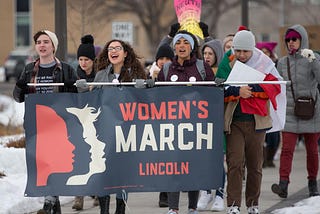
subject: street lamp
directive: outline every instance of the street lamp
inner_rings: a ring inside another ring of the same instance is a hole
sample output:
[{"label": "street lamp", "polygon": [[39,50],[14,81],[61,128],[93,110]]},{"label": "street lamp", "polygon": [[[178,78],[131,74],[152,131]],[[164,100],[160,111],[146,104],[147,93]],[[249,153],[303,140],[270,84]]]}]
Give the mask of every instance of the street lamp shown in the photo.
[{"label": "street lamp", "polygon": [[66,9],[66,0],[55,0],[55,34],[56,32],[58,39],[59,37],[59,47],[57,50],[56,56],[61,60],[65,60],[67,57],[67,28]]},{"label": "street lamp", "polygon": [[242,0],[241,7],[242,5],[241,9],[242,9],[241,13],[242,11],[242,25],[243,25],[249,28],[248,13],[248,1],[250,0]]}]

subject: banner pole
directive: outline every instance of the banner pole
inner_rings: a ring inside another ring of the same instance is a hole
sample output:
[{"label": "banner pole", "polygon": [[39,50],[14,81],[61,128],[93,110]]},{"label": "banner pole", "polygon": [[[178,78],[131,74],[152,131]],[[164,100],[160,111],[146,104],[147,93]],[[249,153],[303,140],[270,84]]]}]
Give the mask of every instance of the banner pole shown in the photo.
[{"label": "banner pole", "polygon": [[[155,86],[174,85],[225,85],[238,85],[257,84],[288,84],[291,82],[289,81],[232,81],[220,83],[219,84],[214,81],[201,81],[197,82],[155,82]],[[120,83],[108,82],[88,82],[87,85],[90,86],[132,86],[136,85],[136,82],[124,82]],[[64,83],[28,83],[28,86],[64,86]],[[144,86],[148,83],[144,82]]]}]

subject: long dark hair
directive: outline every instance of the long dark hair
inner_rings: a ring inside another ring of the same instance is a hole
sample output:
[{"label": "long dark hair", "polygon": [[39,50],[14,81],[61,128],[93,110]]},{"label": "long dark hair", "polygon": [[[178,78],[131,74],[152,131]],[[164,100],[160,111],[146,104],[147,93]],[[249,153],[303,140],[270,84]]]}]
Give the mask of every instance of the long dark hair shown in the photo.
[{"label": "long dark hair", "polygon": [[120,78],[123,81],[132,81],[132,79],[146,79],[146,74],[142,65],[140,61],[139,60],[140,58],[135,52],[131,45],[126,42],[117,39],[113,39],[106,43],[104,47],[100,53],[97,58],[96,67],[98,72],[99,71],[105,69],[107,66],[111,64],[108,57],[108,49],[109,45],[113,42],[119,42],[123,48],[124,52],[127,52],[127,56],[125,57],[124,64],[121,71]]}]

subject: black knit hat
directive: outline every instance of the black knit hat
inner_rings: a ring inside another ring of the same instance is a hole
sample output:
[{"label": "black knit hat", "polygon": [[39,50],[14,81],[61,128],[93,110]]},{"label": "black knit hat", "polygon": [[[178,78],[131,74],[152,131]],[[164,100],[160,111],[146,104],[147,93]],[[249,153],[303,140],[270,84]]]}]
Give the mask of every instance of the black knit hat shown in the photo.
[{"label": "black knit hat", "polygon": [[174,57],[174,53],[171,47],[167,44],[162,44],[164,45],[160,46],[156,54],[156,61],[161,57],[167,57],[171,59],[171,61]]},{"label": "black knit hat", "polygon": [[77,54],[77,58],[78,60],[80,56],[84,56],[90,58],[92,60],[94,60],[96,56],[95,53],[95,48],[93,44],[94,44],[94,39],[92,35],[86,35],[81,38],[81,44],[78,49]]}]

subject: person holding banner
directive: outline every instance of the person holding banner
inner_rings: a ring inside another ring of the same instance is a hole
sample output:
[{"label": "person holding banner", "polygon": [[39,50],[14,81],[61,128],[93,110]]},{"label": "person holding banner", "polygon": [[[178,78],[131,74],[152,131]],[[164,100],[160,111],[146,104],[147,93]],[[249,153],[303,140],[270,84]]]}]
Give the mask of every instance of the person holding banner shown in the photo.
[{"label": "person holding banner", "polygon": [[[157,80],[157,75],[158,77],[159,72],[165,63],[172,62],[174,55],[174,53],[171,46],[168,44],[165,43],[159,47],[156,53],[155,61],[152,65],[149,70],[149,75],[152,79]],[[158,203],[159,207],[168,207],[168,197],[167,192],[160,192],[159,197],[159,201]]]},{"label": "person holding banner", "polygon": [[[47,93],[70,92],[77,93],[77,88],[73,85],[77,79],[76,73],[72,67],[66,63],[59,60],[55,56],[58,46],[58,39],[55,33],[48,30],[41,30],[34,34],[33,38],[35,43],[35,49],[39,57],[37,60],[26,65],[22,73],[16,83],[13,93],[14,99],[18,102],[25,102],[25,94],[36,93],[41,93],[45,94]],[[61,213],[60,201],[58,196],[46,196],[44,202],[43,208],[37,212],[40,214],[57,213]],[[28,86],[28,83],[64,83],[64,86]]]},{"label": "person holding banner", "polygon": [[[203,32],[203,34],[205,38],[205,42],[202,47],[202,54],[204,61],[208,63],[211,67],[214,74],[216,74],[219,65],[223,57],[224,53],[221,41],[213,38],[209,36],[208,30],[208,26],[200,21],[200,26]],[[210,210],[215,211],[220,211],[224,210],[224,200],[223,200],[225,177],[225,171],[223,171],[223,175],[222,180],[223,186],[215,191],[215,199]],[[201,190],[197,206],[199,211],[200,210],[206,210],[206,209],[208,205],[213,199],[212,193],[211,190]]]},{"label": "person holding banner", "polygon": [[[250,85],[236,86],[230,85],[225,87],[225,112],[224,116],[225,120],[224,128],[226,133],[226,152],[227,170],[228,174],[227,179],[227,213],[232,214],[236,214],[240,213],[244,168],[242,163],[245,163],[247,170],[246,189],[245,193],[246,199],[245,203],[249,214],[255,214],[259,213],[259,200],[262,176],[263,152],[263,147],[266,131],[272,128],[273,125],[270,112],[271,111],[270,104],[276,111],[278,101],[277,96],[281,94],[285,99],[285,92],[279,84],[248,84]],[[233,42],[233,46],[231,50],[225,54],[223,59],[218,69],[216,77],[223,80],[228,80],[229,75],[241,71],[231,68],[239,61],[244,64],[244,70],[247,66],[254,69],[256,73],[263,74],[265,81],[273,81],[282,80],[272,60],[255,47],[255,38],[252,32],[245,30],[241,30],[236,33]],[[246,81],[247,76],[241,75],[242,81]]]},{"label": "person holding banner", "polygon": [[[196,55],[197,49],[197,40],[194,35],[186,31],[180,31],[173,37],[173,47],[176,54],[172,62],[164,65],[160,72],[158,76],[158,81],[188,81],[192,82],[197,81],[211,81],[214,79],[214,75],[209,65],[201,60],[197,59]],[[179,204],[180,192],[168,192],[168,200],[169,210],[168,214],[177,214],[179,210]],[[188,208],[188,214],[197,214],[197,204],[199,193],[198,189],[192,191],[188,191],[188,197],[189,201]],[[203,71],[198,70],[197,62],[202,63]],[[169,68],[165,66],[169,64]]]},{"label": "person holding banner", "polygon": [[[85,79],[89,82],[93,82],[96,72],[94,67],[94,63],[96,56],[96,51],[94,45],[94,39],[92,35],[86,35],[81,38],[81,43],[78,48],[77,53],[77,57],[79,64],[77,68],[77,74],[80,79]],[[83,210],[84,201],[84,197],[82,196],[76,196],[75,199],[72,209],[79,210]],[[98,203],[98,198],[94,196],[92,196],[94,199],[93,205],[98,207],[99,201]]]},{"label": "person holding banner", "polygon": [[[158,49],[165,44],[166,44],[170,45],[173,41],[173,39],[178,32],[180,31],[181,25],[179,23],[175,23],[171,25],[169,34],[163,38],[158,46]],[[197,59],[202,59],[200,49],[198,40],[196,36],[191,33],[195,40],[194,46],[193,53]],[[189,32],[184,30],[183,30],[185,32]]]},{"label": "person holding banner", "polygon": [[174,56],[174,53],[172,49],[169,44],[162,44],[158,49],[156,53],[155,62],[153,62],[153,63],[149,69],[148,73],[151,78],[156,80],[159,72],[165,63],[170,62],[171,62]]},{"label": "person holding banner", "polygon": [[[137,79],[146,79],[146,74],[142,65],[140,62],[138,57],[133,48],[127,43],[123,41],[114,39],[110,41],[106,44],[101,52],[97,58],[97,72],[95,77],[94,82],[131,82]],[[115,214],[125,214],[125,209],[126,197],[125,193],[120,192],[116,194],[116,209]],[[99,197],[100,209],[100,214],[109,214],[110,195],[105,196]],[[108,87],[100,85],[93,89]]]}]

